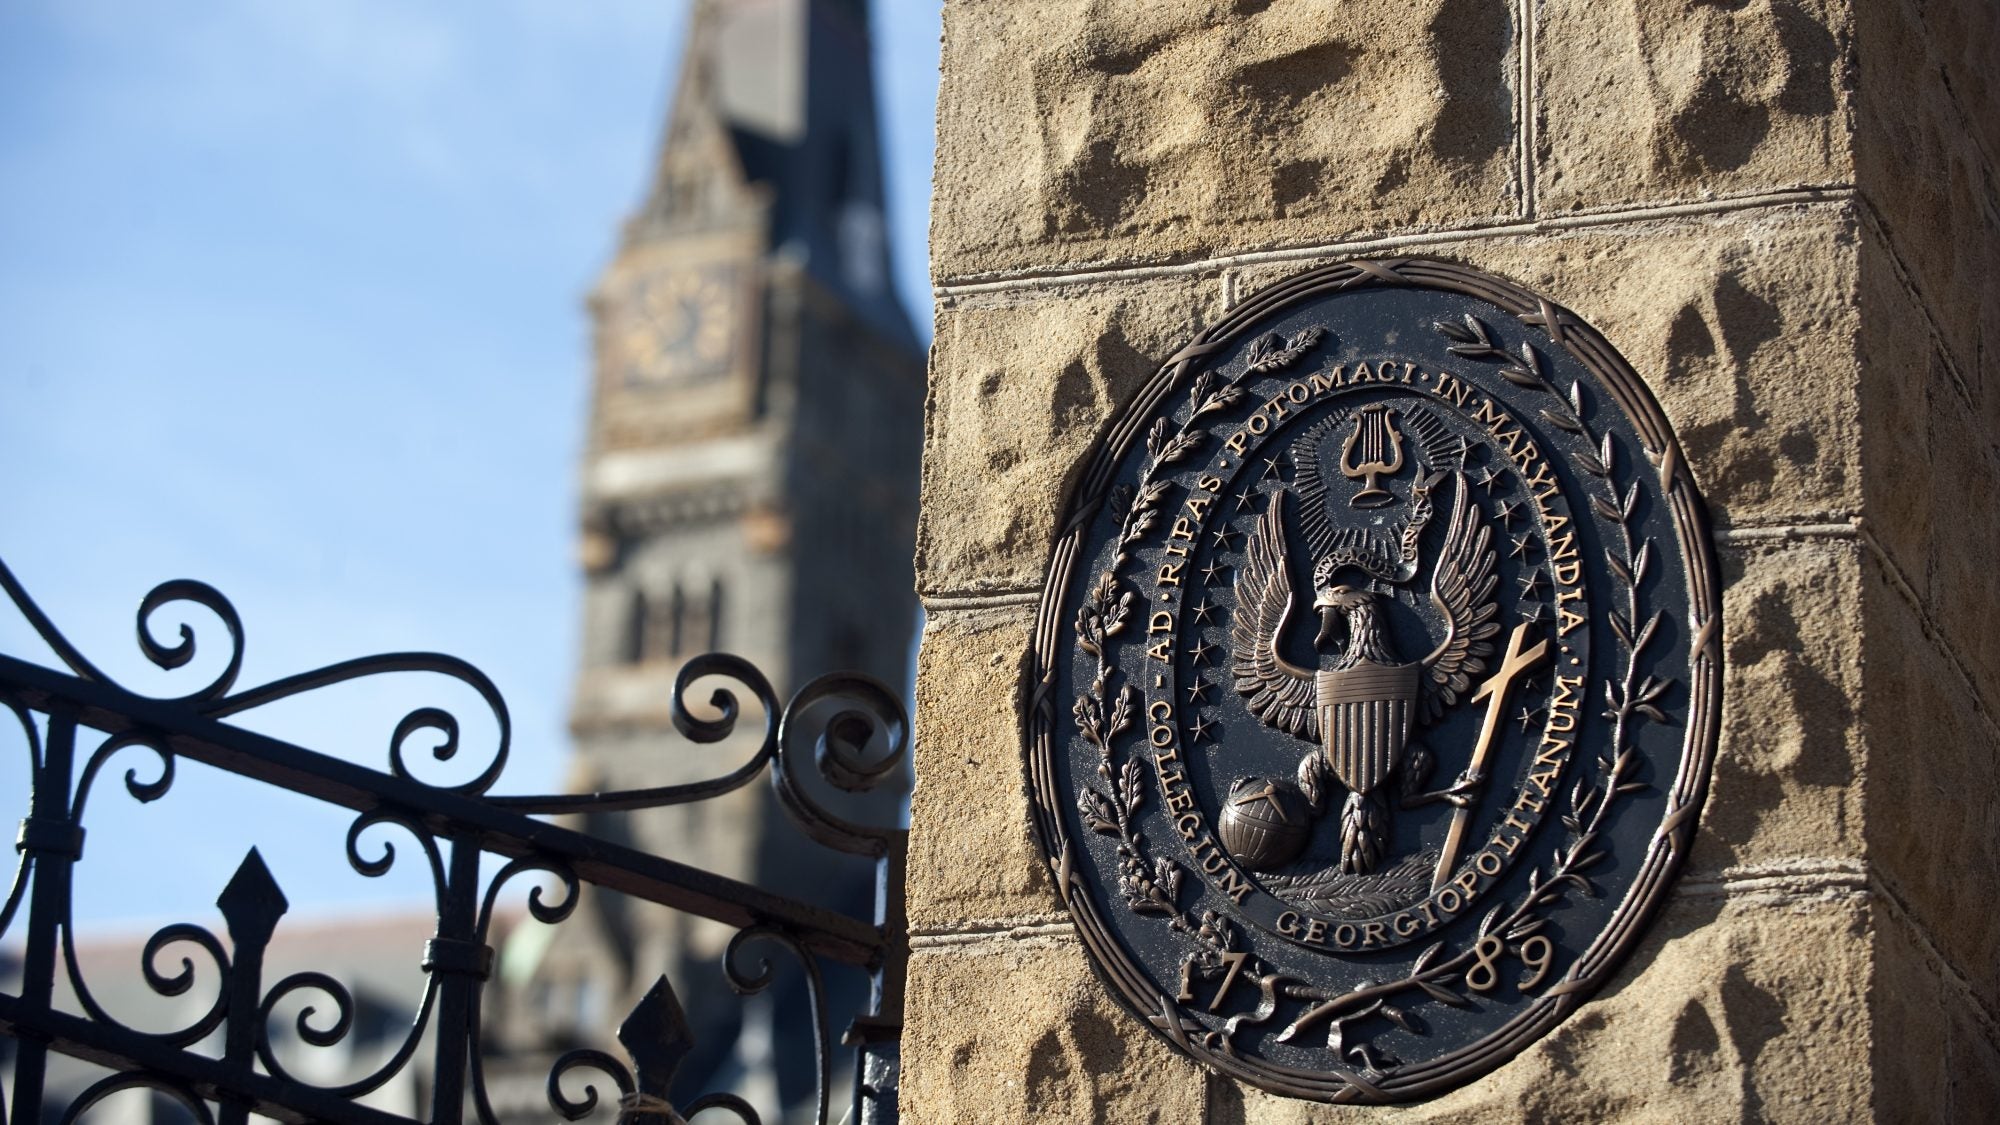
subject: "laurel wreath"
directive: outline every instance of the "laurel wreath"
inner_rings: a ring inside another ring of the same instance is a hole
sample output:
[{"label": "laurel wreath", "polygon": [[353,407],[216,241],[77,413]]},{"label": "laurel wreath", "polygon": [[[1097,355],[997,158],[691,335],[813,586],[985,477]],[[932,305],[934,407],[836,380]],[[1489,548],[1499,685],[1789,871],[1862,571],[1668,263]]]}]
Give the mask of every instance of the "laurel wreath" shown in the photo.
[{"label": "laurel wreath", "polygon": [[1119,684],[1114,693],[1110,644],[1127,626],[1134,593],[1122,587],[1117,573],[1129,561],[1131,550],[1160,521],[1173,482],[1156,479],[1161,470],[1184,461],[1207,443],[1208,433],[1192,428],[1196,419],[1234,405],[1246,394],[1241,381],[1250,375],[1279,370],[1297,361],[1324,336],[1323,328],[1309,327],[1288,340],[1273,332],[1258,339],[1247,349],[1245,370],[1225,380],[1212,370],[1203,371],[1190,389],[1190,417],[1176,432],[1165,416],[1156,420],[1144,439],[1150,460],[1136,487],[1120,486],[1109,496],[1110,513],[1120,528],[1112,563],[1102,572],[1079,609],[1075,626],[1079,646],[1097,660],[1090,689],[1079,695],[1072,711],[1080,733],[1098,752],[1097,776],[1103,789],[1087,785],[1079,791],[1078,810],[1087,828],[1117,840],[1120,894],[1133,913],[1163,917],[1175,931],[1195,936],[1204,968],[1216,968],[1235,945],[1234,925],[1214,910],[1197,918],[1179,907],[1179,899],[1187,871],[1169,856],[1149,857],[1145,839],[1132,822],[1144,800],[1146,777],[1139,755],[1118,762],[1114,742],[1133,726],[1139,693],[1128,683]]}]

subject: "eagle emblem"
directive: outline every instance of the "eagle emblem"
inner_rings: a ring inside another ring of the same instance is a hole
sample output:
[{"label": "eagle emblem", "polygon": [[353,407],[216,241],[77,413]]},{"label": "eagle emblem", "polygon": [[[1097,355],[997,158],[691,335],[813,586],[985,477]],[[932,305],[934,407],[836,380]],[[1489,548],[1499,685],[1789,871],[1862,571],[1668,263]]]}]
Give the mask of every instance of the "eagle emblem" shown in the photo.
[{"label": "eagle emblem", "polygon": [[[1367,874],[1382,865],[1391,821],[1391,793],[1405,809],[1443,800],[1463,809],[1481,779],[1471,769],[1442,791],[1414,792],[1429,771],[1428,751],[1412,750],[1412,729],[1436,722],[1468,692],[1474,677],[1484,670],[1498,632],[1495,546],[1461,468],[1422,474],[1411,490],[1411,515],[1389,538],[1396,550],[1371,550],[1351,542],[1334,543],[1314,564],[1312,607],[1321,617],[1314,645],[1321,658],[1317,668],[1299,667],[1282,655],[1282,640],[1292,622],[1294,603],[1284,531],[1284,490],[1277,493],[1256,526],[1235,581],[1237,607],[1231,622],[1234,686],[1264,724],[1318,745],[1298,766],[1298,785],[1315,817],[1329,811],[1335,779],[1346,791],[1340,821],[1340,868],[1347,874]],[[1385,616],[1388,601],[1376,587],[1415,578],[1418,540],[1441,487],[1450,482],[1452,509],[1430,585],[1431,601],[1444,623],[1444,635],[1421,660],[1405,661],[1396,653]]]}]

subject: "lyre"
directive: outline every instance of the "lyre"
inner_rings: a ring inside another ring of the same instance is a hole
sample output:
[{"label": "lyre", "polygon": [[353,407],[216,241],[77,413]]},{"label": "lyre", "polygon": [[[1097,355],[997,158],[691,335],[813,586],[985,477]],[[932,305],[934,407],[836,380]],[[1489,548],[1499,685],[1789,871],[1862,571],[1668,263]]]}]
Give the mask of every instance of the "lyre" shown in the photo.
[{"label": "lyre", "polygon": [[[1355,415],[1353,430],[1343,443],[1340,466],[1343,475],[1350,480],[1363,480],[1363,490],[1350,499],[1350,505],[1357,508],[1376,508],[1393,502],[1393,495],[1378,486],[1378,477],[1397,473],[1404,465],[1403,436],[1395,423],[1396,408],[1386,403],[1375,403],[1364,407]],[[1358,444],[1360,460],[1356,459]]]}]

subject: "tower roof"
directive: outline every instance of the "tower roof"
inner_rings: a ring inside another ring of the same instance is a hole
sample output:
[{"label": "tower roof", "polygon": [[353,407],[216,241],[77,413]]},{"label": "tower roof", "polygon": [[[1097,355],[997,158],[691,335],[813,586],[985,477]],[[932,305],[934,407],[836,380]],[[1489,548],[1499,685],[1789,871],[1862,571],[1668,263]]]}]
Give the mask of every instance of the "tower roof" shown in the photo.
[{"label": "tower roof", "polygon": [[843,296],[861,316],[900,339],[914,339],[906,314],[892,293],[866,0],[697,0],[649,196],[627,231],[628,241],[642,242],[761,218],[768,223],[771,252],[800,264],[821,283]]}]

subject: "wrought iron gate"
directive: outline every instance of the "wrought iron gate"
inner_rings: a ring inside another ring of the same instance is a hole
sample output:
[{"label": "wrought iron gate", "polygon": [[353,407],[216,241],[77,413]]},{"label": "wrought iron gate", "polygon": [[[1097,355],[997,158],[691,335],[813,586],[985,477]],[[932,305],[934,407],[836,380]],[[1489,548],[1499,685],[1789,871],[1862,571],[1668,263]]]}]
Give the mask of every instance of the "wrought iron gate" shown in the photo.
[{"label": "wrought iron gate", "polygon": [[[152,619],[165,606],[187,602],[213,613],[229,636],[227,667],[201,689],[171,699],[138,695],[109,678],[66,640],[1,562],[0,587],[67,668],[59,671],[0,653],[0,701],[21,725],[32,760],[32,790],[16,844],[20,856],[0,916],[0,942],[25,907],[19,988],[0,992],[0,1033],[14,1039],[13,1088],[0,1103],[0,1122],[38,1123],[54,1110],[44,1083],[51,1051],[85,1060],[111,1072],[59,1108],[65,1124],[115,1093],[141,1087],[173,1100],[204,1125],[244,1122],[253,1114],[284,1121],[392,1125],[413,1120],[356,1103],[413,1064],[422,1043],[431,1045],[428,1123],[496,1122],[483,1067],[481,1005],[495,956],[490,941],[501,886],[530,872],[560,881],[558,901],[531,894],[527,909],[547,925],[569,918],[585,883],[735,927],[721,966],[733,989],[747,995],[769,987],[772,972],[742,968],[742,950],[759,941],[790,951],[803,968],[815,1030],[818,1121],[828,1122],[833,1083],[822,961],[861,967],[872,979],[870,1003],[846,1031],[856,1057],[852,1121],[894,1123],[906,934],[902,903],[906,833],[857,825],[832,813],[801,783],[807,767],[846,791],[869,789],[896,771],[908,748],[909,722],[895,693],[871,677],[839,673],[814,680],[782,705],[762,672],[726,653],[698,657],[680,669],[671,702],[674,725],[694,743],[716,743],[736,731],[742,708],[735,691],[716,689],[707,719],[686,706],[695,681],[723,677],[763,711],[762,743],[742,767],[710,781],[615,793],[538,796],[490,795],[508,759],[509,715],[489,678],[458,658],[424,652],[369,656],[238,691],[245,630],[234,607],[212,586],[186,580],[156,586],[138,606],[138,643],[147,660],[169,671],[194,659],[196,635],[183,624],[177,643],[160,643]],[[309,1046],[333,1046],[349,1033],[356,1005],[346,986],[325,972],[299,972],[267,985],[262,961],[286,901],[254,848],[218,899],[229,941],[191,923],[165,927],[146,941],[141,968],[149,989],[173,997],[193,987],[193,963],[168,976],[154,962],[167,947],[199,947],[222,977],[214,1002],[190,1024],[161,1034],[127,1027],[95,1000],[76,957],[71,875],[84,856],[86,805],[111,756],[136,747],[152,753],[157,777],[126,771],[123,784],[141,802],[165,795],[183,758],[353,811],[346,858],[364,876],[388,871],[397,853],[361,854],[361,833],[387,824],[415,839],[435,884],[436,927],[421,956],[427,982],[411,1026],[393,1055],[371,1074],[336,1085],[315,1085],[289,1072],[272,1047],[274,1008],[285,998],[308,990],[334,1006],[330,1024],[297,1017],[296,1032]],[[536,818],[702,802],[749,785],[767,769],[782,808],[818,845],[874,859],[878,870],[875,917],[854,918]],[[454,758],[461,742],[458,718],[434,706],[414,709],[393,730],[385,773],[228,724],[231,716],[337,683],[398,671],[439,673],[472,688],[491,709],[500,733],[496,759],[468,782],[444,788],[417,780],[405,761],[405,747],[420,731],[436,734],[435,760]],[[663,974],[617,1032],[630,1064],[594,1047],[568,1051],[547,1075],[548,1104],[571,1121],[597,1109],[598,1091],[567,1075],[594,1070],[618,1089],[621,1121],[677,1122],[714,1109],[757,1124],[759,1113],[735,1093],[717,1092],[674,1107],[668,1087],[693,1041],[679,1000]],[[64,973],[78,1011],[57,1003],[57,973]],[[481,870],[487,854],[506,860],[490,879]]]}]

